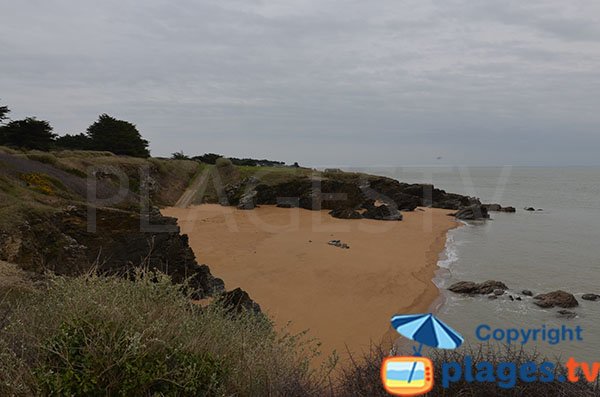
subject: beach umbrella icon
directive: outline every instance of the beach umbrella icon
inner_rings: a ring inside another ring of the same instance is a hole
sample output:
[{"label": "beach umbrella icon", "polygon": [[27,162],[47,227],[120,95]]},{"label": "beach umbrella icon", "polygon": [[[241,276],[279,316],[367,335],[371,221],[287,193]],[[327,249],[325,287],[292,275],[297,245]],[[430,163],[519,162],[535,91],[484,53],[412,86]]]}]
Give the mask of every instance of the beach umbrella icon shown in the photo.
[{"label": "beach umbrella icon", "polygon": [[434,316],[432,313],[427,314],[396,315],[392,317],[391,324],[398,333],[407,338],[419,343],[418,348],[413,347],[414,356],[421,356],[421,352],[423,345],[425,345],[436,348],[447,349],[454,349],[460,346],[464,341],[463,337],[456,331]]},{"label": "beach umbrella icon", "polygon": [[[463,337],[457,332],[430,313],[427,314],[396,315],[392,317],[391,324],[398,333],[407,338],[419,343],[418,349],[413,346],[413,352],[414,356],[421,356],[421,352],[423,345],[427,345],[431,347],[445,349],[454,349],[460,346],[464,341]],[[410,383],[413,377],[416,365],[416,360],[412,366],[408,381]]]}]

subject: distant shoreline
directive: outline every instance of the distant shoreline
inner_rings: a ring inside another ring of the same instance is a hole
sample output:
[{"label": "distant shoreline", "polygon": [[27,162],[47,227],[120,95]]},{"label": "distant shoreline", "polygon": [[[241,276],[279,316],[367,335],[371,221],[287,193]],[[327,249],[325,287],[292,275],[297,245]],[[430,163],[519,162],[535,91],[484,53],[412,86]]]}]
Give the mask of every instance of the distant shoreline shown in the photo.
[{"label": "distant shoreline", "polygon": [[[295,332],[310,329],[309,335],[320,340],[325,355],[335,349],[343,358],[347,347],[353,354],[368,349],[369,345],[391,337],[389,319],[395,313],[425,313],[441,294],[433,282],[440,254],[444,250],[447,232],[460,224],[446,214],[453,211],[427,208],[411,212],[405,212],[403,221],[350,220],[333,218],[325,211],[280,208],[266,205],[248,211],[212,204],[204,204],[187,208],[164,208],[162,214],[177,218],[182,233],[188,234],[190,243],[199,263],[209,263],[214,275],[225,280],[227,289],[239,287],[245,290],[281,328],[291,321],[291,331]],[[351,247],[346,249],[327,244],[331,240],[340,240]]]}]

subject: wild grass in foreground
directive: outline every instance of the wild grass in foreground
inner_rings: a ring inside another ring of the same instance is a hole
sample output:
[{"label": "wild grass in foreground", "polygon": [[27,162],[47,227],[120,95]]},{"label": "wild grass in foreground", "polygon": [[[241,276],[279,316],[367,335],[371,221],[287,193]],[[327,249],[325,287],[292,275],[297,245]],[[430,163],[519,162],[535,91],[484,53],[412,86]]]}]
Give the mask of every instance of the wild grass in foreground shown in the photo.
[{"label": "wild grass in foreground", "polygon": [[90,275],[73,278],[52,278],[45,288],[11,296],[3,301],[0,317],[0,396],[31,395],[141,396],[145,395],[212,396],[284,396],[322,395],[325,376],[321,372],[312,370],[309,364],[316,354],[315,344],[302,335],[278,334],[265,316],[248,313],[234,313],[218,305],[203,308],[193,303],[165,275],[140,273],[134,281],[113,277]]},{"label": "wild grass in foreground", "polygon": [[[598,383],[590,383],[583,381],[573,383],[553,381],[545,383],[537,381],[528,383],[517,379],[515,386],[511,388],[501,389],[496,382],[467,382],[463,378],[446,389],[442,385],[442,363],[456,362],[463,365],[466,356],[470,356],[474,367],[481,362],[489,362],[497,369],[499,363],[515,363],[517,368],[522,364],[528,362],[534,362],[540,364],[545,361],[549,361],[537,353],[520,349],[490,345],[479,345],[475,347],[466,347],[453,351],[432,349],[427,352],[434,365],[434,388],[425,396],[480,397],[503,396],[509,397],[570,396],[579,397],[600,396],[600,389]],[[350,364],[344,367],[341,372],[338,395],[348,397],[366,397],[389,396],[383,388],[380,379],[380,370],[383,359],[391,354],[380,346],[375,346],[366,354],[359,358],[352,359]],[[554,375],[566,375],[566,369],[557,363]],[[392,355],[403,355],[398,352]]]}]

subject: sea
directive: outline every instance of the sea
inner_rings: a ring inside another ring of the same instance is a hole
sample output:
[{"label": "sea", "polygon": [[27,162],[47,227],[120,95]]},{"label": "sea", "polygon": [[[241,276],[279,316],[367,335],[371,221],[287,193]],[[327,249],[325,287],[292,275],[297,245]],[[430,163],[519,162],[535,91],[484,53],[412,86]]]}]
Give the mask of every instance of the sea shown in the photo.
[{"label": "sea", "polygon": [[[479,327],[484,338],[495,330],[559,329],[580,327],[581,341],[571,341],[568,330],[564,335],[567,341],[543,340],[511,343],[514,347],[534,350],[551,359],[565,359],[573,357],[580,361],[600,361],[600,301],[587,301],[580,298],[585,293],[600,294],[600,167],[473,167],[434,166],[428,167],[379,167],[361,170],[372,174],[385,175],[407,183],[430,183],[449,192],[478,197],[484,203],[496,203],[517,208],[516,213],[490,212],[491,220],[466,223],[448,233],[446,246],[439,259],[439,269],[433,282],[440,288],[441,298],[432,309],[436,315],[461,334],[468,345],[475,346],[481,342],[476,332]],[[576,318],[560,318],[558,312],[559,308],[543,309],[535,305],[532,298],[522,294],[522,290],[530,290],[536,294],[562,289],[575,295],[580,305],[570,310],[576,313]],[[462,296],[446,290],[452,283],[463,280],[472,281],[498,280],[510,287],[507,293],[494,301],[485,296]],[[534,207],[536,211],[525,211],[524,207]]]}]

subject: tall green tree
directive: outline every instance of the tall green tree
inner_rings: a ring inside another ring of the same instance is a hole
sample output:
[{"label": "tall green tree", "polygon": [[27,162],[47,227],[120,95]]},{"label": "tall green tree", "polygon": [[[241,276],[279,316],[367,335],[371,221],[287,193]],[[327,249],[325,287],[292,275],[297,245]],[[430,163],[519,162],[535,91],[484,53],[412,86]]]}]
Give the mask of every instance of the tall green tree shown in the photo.
[{"label": "tall green tree", "polygon": [[38,120],[33,117],[29,117],[22,120],[14,120],[5,125],[0,127],[0,144],[28,149],[42,150],[47,151],[54,145],[54,140],[56,136],[49,122],[42,120]]},{"label": "tall green tree", "polygon": [[138,157],[149,157],[148,141],[142,138],[135,125],[126,121],[116,119],[106,114],[99,115],[98,120],[88,127],[87,134],[91,141],[91,149],[109,151],[119,155],[126,155]]}]

